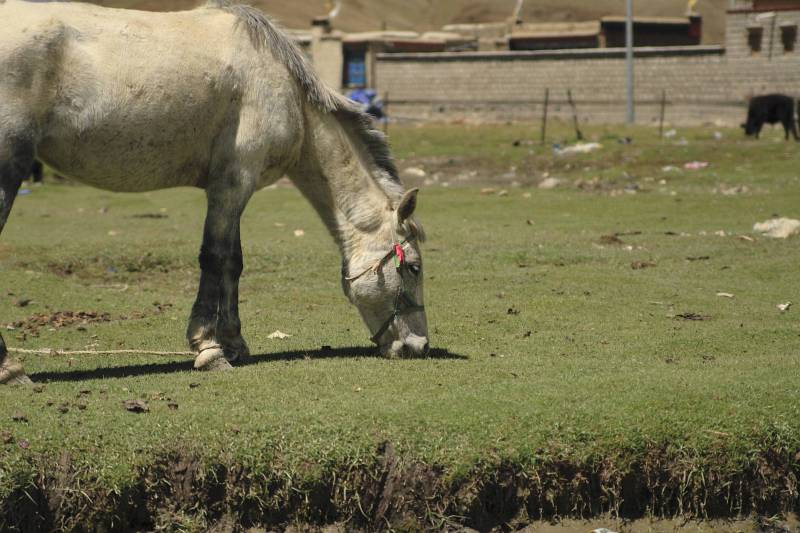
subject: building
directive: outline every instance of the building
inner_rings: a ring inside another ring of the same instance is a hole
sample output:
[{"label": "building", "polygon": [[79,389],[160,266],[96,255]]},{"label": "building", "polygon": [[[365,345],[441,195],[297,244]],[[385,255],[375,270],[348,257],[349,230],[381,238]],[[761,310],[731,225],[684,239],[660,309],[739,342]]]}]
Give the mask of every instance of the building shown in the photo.
[{"label": "building", "polygon": [[[323,17],[313,20],[311,32],[293,31],[296,41],[308,51],[325,81],[339,90],[376,86],[376,59],[382,54],[543,50],[584,49],[615,47],[624,45],[624,18],[606,17],[598,21],[567,23],[528,23],[515,19],[502,22],[475,24],[458,24],[445,26],[440,32],[378,31],[348,34],[335,30],[329,18]],[[683,46],[699,44],[702,37],[702,19],[695,15],[682,18],[638,18],[633,22],[637,37],[636,46]]]},{"label": "building", "polygon": [[[379,55],[376,74],[378,92],[390,94],[395,116],[428,120],[477,119],[483,121],[534,120],[541,117],[545,91],[549,91],[549,114],[566,118],[571,115],[566,93],[571,92],[578,107],[581,120],[610,123],[625,121],[625,50],[611,44],[608,33],[603,44],[602,28],[587,25],[561,26],[527,35],[532,28],[523,24],[516,30],[521,40],[527,39],[533,49],[484,52]],[[662,101],[666,104],[668,122],[684,124],[715,123],[734,125],[743,121],[749,97],[778,91],[800,98],[800,49],[797,45],[797,25],[800,21],[800,0],[733,0],[726,16],[727,31],[724,45],[683,45],[665,41],[667,37],[697,38],[691,18],[675,20],[675,30],[661,27],[660,46],[640,46],[636,48],[636,96],[637,120],[644,123],[658,122]],[[585,41],[597,38],[597,46],[588,47]],[[557,49],[548,48],[553,42],[562,44]]]},{"label": "building", "polygon": [[[622,17],[607,17],[597,21],[575,23],[533,24],[512,20],[506,22],[446,26],[441,33],[426,33],[382,31],[347,35],[332,29],[329,21],[317,21],[311,32],[295,32],[295,38],[305,47],[325,82],[339,90],[367,86],[390,96],[393,115],[421,119],[532,120],[541,116],[545,90],[549,91],[551,116],[568,115],[567,91],[572,93],[583,121],[622,122],[625,117],[625,60]],[[726,16],[727,31],[724,45],[701,46],[702,20],[694,16],[666,19],[638,18],[635,22],[637,119],[644,123],[658,120],[663,99],[666,103],[668,122],[740,124],[750,96],[778,91],[800,97],[800,48],[797,44],[797,27],[800,22],[800,0],[732,0]]]},{"label": "building", "polygon": [[[553,50],[599,48],[615,48],[625,46],[625,17],[613,17],[609,16],[597,21],[570,23],[528,24],[516,24],[507,37],[507,49],[512,51],[529,50]],[[702,40],[702,17],[694,14],[681,18],[653,17],[638,17],[634,19],[634,46],[686,46],[699,45]]]},{"label": "building", "polygon": [[311,33],[295,30],[290,31],[291,36],[307,53],[314,63],[321,78],[330,86],[340,90],[344,90],[376,86],[375,65],[380,54],[452,52],[463,51],[476,51],[478,47],[477,39],[457,33],[444,31],[421,33],[406,31],[392,31],[388,30],[347,34],[334,29],[327,16],[313,20]]}]

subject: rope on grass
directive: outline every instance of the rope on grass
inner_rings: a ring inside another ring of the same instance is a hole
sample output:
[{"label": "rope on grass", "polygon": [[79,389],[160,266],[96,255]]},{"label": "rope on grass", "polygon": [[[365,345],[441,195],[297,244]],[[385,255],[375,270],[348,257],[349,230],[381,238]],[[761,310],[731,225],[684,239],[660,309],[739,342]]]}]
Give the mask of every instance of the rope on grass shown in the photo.
[{"label": "rope on grass", "polygon": [[47,348],[41,349],[32,349],[8,348],[9,353],[23,354],[27,355],[72,356],[101,355],[138,355],[171,357],[178,356],[194,356],[194,352],[177,352],[161,351],[139,350],[80,350],[76,351],[51,349]]}]

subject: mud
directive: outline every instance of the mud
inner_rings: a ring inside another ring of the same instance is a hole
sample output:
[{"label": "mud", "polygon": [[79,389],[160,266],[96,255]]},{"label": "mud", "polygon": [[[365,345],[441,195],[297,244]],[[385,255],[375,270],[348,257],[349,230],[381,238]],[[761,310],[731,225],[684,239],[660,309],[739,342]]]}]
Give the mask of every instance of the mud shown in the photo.
[{"label": "mud", "polygon": [[25,319],[10,323],[6,328],[12,331],[18,331],[23,335],[37,336],[42,328],[57,330],[72,326],[84,327],[91,324],[106,323],[114,321],[121,321],[144,318],[151,316],[158,315],[171,308],[173,304],[154,302],[152,308],[146,311],[137,311],[127,315],[112,316],[111,314],[92,311],[58,311],[50,313],[37,313]]}]

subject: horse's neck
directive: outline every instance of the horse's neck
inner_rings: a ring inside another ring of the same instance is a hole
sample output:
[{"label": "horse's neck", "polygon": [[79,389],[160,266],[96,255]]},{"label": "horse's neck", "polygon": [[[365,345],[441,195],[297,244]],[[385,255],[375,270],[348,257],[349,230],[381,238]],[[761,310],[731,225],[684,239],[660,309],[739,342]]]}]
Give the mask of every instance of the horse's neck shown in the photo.
[{"label": "horse's neck", "polygon": [[291,174],[292,180],[317,211],[341,250],[346,261],[357,250],[367,245],[367,241],[374,240],[381,230],[386,228],[391,211],[390,200],[371,176],[362,147],[355,146],[345,127],[333,115],[313,112],[309,118],[305,144],[299,165]]}]

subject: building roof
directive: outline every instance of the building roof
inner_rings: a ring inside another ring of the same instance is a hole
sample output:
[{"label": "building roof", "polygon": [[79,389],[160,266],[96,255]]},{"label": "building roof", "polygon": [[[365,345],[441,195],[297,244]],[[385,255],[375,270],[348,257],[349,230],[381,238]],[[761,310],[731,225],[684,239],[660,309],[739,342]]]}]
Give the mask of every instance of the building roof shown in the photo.
[{"label": "building roof", "polygon": [[348,43],[384,42],[401,43],[432,44],[438,44],[445,45],[451,43],[462,43],[473,39],[454,32],[446,32],[442,31],[434,32],[428,32],[421,34],[410,31],[373,31],[347,34],[343,35],[343,42]]},{"label": "building roof", "polygon": [[[645,24],[681,25],[687,25],[691,23],[690,19],[687,17],[634,17],[634,23]],[[601,23],[625,23],[627,19],[625,16],[606,16],[601,18]]]},{"label": "building roof", "polygon": [[369,32],[348,33],[343,36],[343,42],[355,43],[358,42],[371,42],[388,41],[403,40],[401,41],[417,40],[420,38],[420,34],[412,31],[373,31]]},{"label": "building roof", "polygon": [[516,26],[509,37],[512,39],[538,39],[572,37],[591,37],[599,35],[601,28],[600,21],[591,21],[589,22],[555,23],[525,24]]}]

